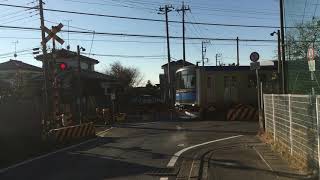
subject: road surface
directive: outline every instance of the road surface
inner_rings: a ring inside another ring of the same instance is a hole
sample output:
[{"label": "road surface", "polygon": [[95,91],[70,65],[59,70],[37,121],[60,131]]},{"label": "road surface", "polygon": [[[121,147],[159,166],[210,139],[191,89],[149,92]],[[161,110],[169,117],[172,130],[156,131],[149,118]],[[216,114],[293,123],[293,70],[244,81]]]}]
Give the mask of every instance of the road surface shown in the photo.
[{"label": "road surface", "polygon": [[[223,147],[228,150],[234,144],[238,144],[247,137],[254,137],[256,133],[257,123],[249,122],[200,121],[181,120],[179,121],[168,121],[141,123],[130,123],[119,125],[105,132],[100,133],[98,138],[87,142],[79,146],[31,160],[22,164],[5,169],[0,174],[0,180],[8,179],[53,180],[93,180],[112,179],[116,180],[121,179],[176,179],[179,175],[183,179],[181,174],[185,171],[187,175],[184,179],[190,179],[190,173],[193,169],[189,167],[195,158],[199,158],[214,148]],[[229,151],[234,154],[222,155],[213,162],[218,163],[223,161],[223,156],[238,156],[246,152],[236,151]],[[221,176],[221,173],[214,173],[214,169],[224,168],[220,166],[215,168],[210,165],[206,176],[215,177]],[[259,162],[259,167],[266,166],[263,162]],[[223,169],[224,173],[228,173],[226,169]],[[196,146],[202,143],[204,145]],[[265,179],[263,176],[259,179]],[[186,163],[188,159],[190,163]],[[228,144],[228,141],[233,142]],[[268,173],[264,172],[261,175]],[[180,150],[181,153],[177,155]]]}]

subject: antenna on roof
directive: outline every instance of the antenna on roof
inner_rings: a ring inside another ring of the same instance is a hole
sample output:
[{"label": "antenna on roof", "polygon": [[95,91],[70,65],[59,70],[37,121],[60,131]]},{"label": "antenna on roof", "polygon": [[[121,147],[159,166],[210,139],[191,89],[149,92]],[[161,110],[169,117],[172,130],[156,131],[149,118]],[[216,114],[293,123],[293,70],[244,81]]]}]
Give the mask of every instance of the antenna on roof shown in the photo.
[{"label": "antenna on roof", "polygon": [[70,28],[69,23],[73,20],[63,20],[67,22],[68,34],[67,40],[68,44],[67,42],[67,48],[66,46],[67,50],[70,50],[70,41],[69,36],[70,32],[69,31],[69,26]]},{"label": "antenna on roof", "polygon": [[17,56],[16,50],[17,44],[18,44],[18,40],[17,40],[13,42],[15,47],[14,55],[15,61]]}]

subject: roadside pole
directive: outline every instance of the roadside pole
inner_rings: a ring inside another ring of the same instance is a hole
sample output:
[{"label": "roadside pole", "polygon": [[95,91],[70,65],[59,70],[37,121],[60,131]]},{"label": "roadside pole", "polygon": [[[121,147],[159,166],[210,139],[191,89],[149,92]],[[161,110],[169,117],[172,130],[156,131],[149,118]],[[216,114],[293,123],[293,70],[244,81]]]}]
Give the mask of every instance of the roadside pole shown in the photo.
[{"label": "roadside pole", "polygon": [[80,55],[80,47],[78,44],[77,49],[77,55],[78,71],[78,90],[79,106],[78,104],[79,112],[79,124],[82,124],[82,100],[81,93],[82,95],[81,86],[81,70]]},{"label": "roadside pole", "polygon": [[258,61],[260,57],[258,53],[256,52],[254,52],[250,54],[250,59],[252,62],[250,64],[250,68],[251,70],[255,70],[256,76],[257,94],[258,107],[259,121],[259,131],[260,133],[264,132],[264,121],[262,109],[261,103],[262,101],[262,97],[261,99],[262,93],[261,84],[259,76],[260,62],[258,62]]},{"label": "roadside pole", "polygon": [[[170,112],[172,117],[172,109],[171,109],[173,106],[173,91],[171,79],[171,69],[170,65],[171,61],[170,46],[169,26],[168,13],[169,12],[171,12],[174,8],[173,9],[172,5],[165,5],[164,7],[160,7],[159,9],[159,13],[157,14],[164,14],[165,16],[166,26],[166,30],[167,48],[167,52],[168,64],[167,68],[168,78],[167,76],[168,84],[168,103]],[[172,118],[170,119],[172,120]]]},{"label": "roadside pole", "polygon": [[[51,104],[49,101],[49,78],[49,62],[47,58],[47,50],[46,43],[44,43],[42,45],[42,50],[43,56],[42,63],[44,78],[44,120],[44,126],[46,130],[50,129],[49,126],[50,123],[51,125],[51,119],[49,115],[49,113],[51,110]],[[43,1],[41,0],[39,0],[39,10],[41,26],[41,36],[42,42],[46,41],[45,40],[45,33],[44,29],[45,25],[44,23],[43,6]]]}]

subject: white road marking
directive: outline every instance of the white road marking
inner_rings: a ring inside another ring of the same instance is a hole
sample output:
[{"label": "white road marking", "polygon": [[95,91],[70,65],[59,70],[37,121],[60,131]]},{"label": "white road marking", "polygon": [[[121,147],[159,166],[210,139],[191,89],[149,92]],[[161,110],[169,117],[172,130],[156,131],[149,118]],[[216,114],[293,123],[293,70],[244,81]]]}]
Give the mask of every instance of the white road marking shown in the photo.
[{"label": "white road marking", "polygon": [[[66,151],[74,148],[87,143],[92,142],[98,139],[99,138],[93,138],[78,144],[73,145],[68,147],[63,148],[56,151],[45,154],[34,158],[30,159],[24,161],[10,166],[2,169],[0,169],[0,174],[12,169],[16,168],[23,165],[30,163],[34,161],[42,159],[52,155],[57,154],[57,153]],[[104,133],[112,129],[113,128],[110,128],[97,134]]]},{"label": "white road marking", "polygon": [[160,180],[168,180],[168,177],[161,177]]},{"label": "white road marking", "polygon": [[97,136],[101,136],[100,135],[105,133],[108,131],[109,131],[115,127],[111,127],[111,128],[105,130],[98,133],[97,132]]},{"label": "white road marking", "polygon": [[183,128],[181,126],[177,125],[176,128],[178,131],[183,130]]},{"label": "white road marking", "polygon": [[176,146],[180,147],[184,147],[186,145],[184,144],[179,144]]},{"label": "white road marking", "polygon": [[262,161],[266,164],[271,171],[273,171],[272,167],[271,167],[263,157],[259,151],[254,147],[253,148],[259,156]]},{"label": "white road marking", "polygon": [[178,159],[181,154],[191,149],[205,145],[216,142],[232,139],[237,138],[242,136],[244,135],[235,135],[237,136],[226,137],[228,138],[223,138],[211,141],[206,142],[199,144],[188,147],[181,150],[174,154],[174,156],[172,156],[168,164],[167,163],[167,167],[171,168],[174,167],[174,166]]},{"label": "white road marking", "polygon": [[148,125],[158,123],[161,121],[155,121],[151,122],[139,123],[137,123],[129,124],[132,125],[137,126]]},{"label": "white road marking", "polygon": [[192,178],[191,177],[194,164],[194,160],[193,159],[192,163],[189,174],[188,179]]}]

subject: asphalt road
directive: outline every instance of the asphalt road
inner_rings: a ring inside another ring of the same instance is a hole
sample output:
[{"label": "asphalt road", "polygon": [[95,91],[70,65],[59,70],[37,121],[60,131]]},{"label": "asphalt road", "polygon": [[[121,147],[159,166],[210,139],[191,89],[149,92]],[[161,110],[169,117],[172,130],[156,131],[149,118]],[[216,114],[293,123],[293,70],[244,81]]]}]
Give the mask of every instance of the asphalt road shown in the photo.
[{"label": "asphalt road", "polygon": [[[181,120],[179,121],[168,121],[141,123],[131,123],[119,125],[104,133],[101,133],[98,138],[73,148],[33,160],[19,166],[10,168],[0,174],[0,180],[10,179],[37,180],[78,180],[127,179],[159,179],[163,177],[168,177],[168,179],[174,179],[177,177],[171,175],[178,173],[177,167],[183,166],[183,161],[194,158],[194,154],[189,152],[199,152],[205,148],[215,146],[214,143],[188,150],[178,158],[174,168],[168,168],[167,166],[173,155],[181,150],[194,145],[237,135],[252,136],[256,135],[257,123],[249,122],[200,121]],[[241,151],[232,151],[237,156],[241,155]],[[233,138],[232,143],[240,142]],[[214,167],[208,167],[209,170]]]}]

